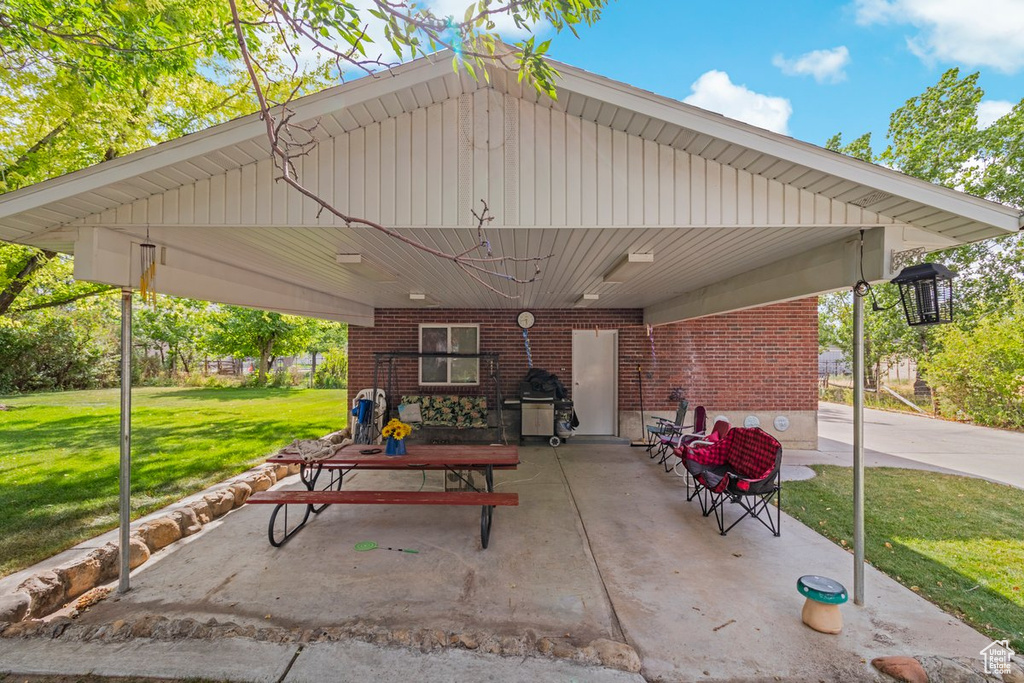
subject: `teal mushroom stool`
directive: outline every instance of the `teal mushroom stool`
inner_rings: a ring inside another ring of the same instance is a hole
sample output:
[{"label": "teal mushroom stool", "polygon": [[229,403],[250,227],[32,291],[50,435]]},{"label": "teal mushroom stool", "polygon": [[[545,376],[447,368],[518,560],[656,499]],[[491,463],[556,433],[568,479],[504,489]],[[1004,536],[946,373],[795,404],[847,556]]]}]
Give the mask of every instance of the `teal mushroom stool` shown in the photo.
[{"label": "teal mushroom stool", "polygon": [[835,580],[825,577],[814,575],[806,575],[799,578],[797,584],[799,592],[806,598],[802,613],[802,621],[811,628],[820,632],[831,634],[838,634],[842,629],[842,616],[838,606],[848,601],[848,594],[844,586]]}]

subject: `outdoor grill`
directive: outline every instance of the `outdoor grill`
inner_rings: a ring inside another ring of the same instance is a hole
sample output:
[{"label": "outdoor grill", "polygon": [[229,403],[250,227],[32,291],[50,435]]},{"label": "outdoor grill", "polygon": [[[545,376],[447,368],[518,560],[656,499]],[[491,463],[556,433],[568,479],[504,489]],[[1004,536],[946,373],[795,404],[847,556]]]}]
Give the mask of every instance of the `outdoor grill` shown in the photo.
[{"label": "outdoor grill", "polygon": [[558,429],[558,422],[568,423],[571,417],[573,407],[572,400],[558,399],[554,390],[550,391],[537,390],[530,382],[522,382],[520,388],[521,427],[520,434],[522,443],[522,437],[547,437],[550,445],[557,448],[568,437],[572,430],[567,427],[561,430]]}]

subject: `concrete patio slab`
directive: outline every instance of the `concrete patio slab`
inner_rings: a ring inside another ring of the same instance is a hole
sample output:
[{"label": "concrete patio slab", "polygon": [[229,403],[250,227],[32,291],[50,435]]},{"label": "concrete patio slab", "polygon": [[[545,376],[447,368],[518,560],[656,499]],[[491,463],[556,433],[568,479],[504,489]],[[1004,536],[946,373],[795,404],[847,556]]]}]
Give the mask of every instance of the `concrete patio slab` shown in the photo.
[{"label": "concrete patio slab", "polygon": [[511,658],[459,650],[449,650],[429,655],[398,649],[387,649],[360,642],[319,643],[306,646],[296,659],[283,683],[320,683],[339,680],[339,673],[344,670],[344,681],[460,681],[514,683],[558,682],[617,683],[644,683],[640,675],[604,668],[583,666],[562,660]]},{"label": "concrete patio slab", "polygon": [[[570,635],[584,644],[596,638],[619,639],[608,600],[557,463],[544,449],[525,449],[519,470],[496,473],[497,490],[521,490],[521,506],[495,509],[490,548],[481,551],[479,507],[417,506],[334,506],[324,511],[279,550],[268,545],[266,528],[272,506],[245,506],[223,518],[220,526],[133,577],[132,593],[96,606],[88,618],[112,621],[143,611],[174,617],[230,619],[238,624],[300,628],[316,625],[409,628],[426,627],[457,631],[485,631],[506,636],[530,627],[540,637]],[[442,472],[405,473],[363,471],[346,479],[346,489],[443,489]],[[369,539],[383,546],[417,549],[418,555],[380,550],[356,552],[353,545]],[[285,486],[300,487],[296,476]]]},{"label": "concrete patio slab", "polygon": [[[803,625],[799,616],[804,599],[797,593],[796,580],[804,574],[822,574],[852,587],[853,555],[784,514],[778,539],[756,521],[747,520],[722,537],[712,519],[702,517],[697,502],[685,502],[685,481],[663,471],[641,453],[592,449],[586,452],[563,451],[558,454],[627,641],[639,651],[647,680],[773,680],[870,680],[876,675],[866,662],[875,657],[890,654],[925,654],[976,656],[988,639],[874,569],[867,568],[865,606],[843,605],[845,628],[838,637],[818,633]],[[727,508],[727,520],[738,515]]]},{"label": "concrete patio slab", "polygon": [[417,680],[426,683],[447,683],[451,681],[499,681],[503,683],[533,683],[537,681],[586,681],[590,683],[643,683],[641,675],[560,660],[511,658],[459,650],[427,654],[407,649],[382,647],[357,641],[300,645],[271,643],[242,639],[228,639],[215,642],[195,641],[166,642],[142,639],[122,643],[72,642],[33,639],[24,641],[0,641],[0,673],[11,671],[24,675],[61,675],[71,671],[100,676],[141,676],[174,679],[196,678],[257,683],[320,683],[327,681]]},{"label": "concrete patio slab", "polygon": [[[353,506],[328,508],[280,550],[269,546],[266,536],[268,506],[247,506],[228,514],[207,530],[158,554],[133,575],[133,591],[98,604],[76,620],[83,627],[140,619],[148,615],[294,630],[340,627],[351,629],[441,629],[449,632],[550,638],[582,647],[597,638],[628,642],[640,655],[646,680],[878,680],[869,659],[891,653],[974,657],[988,642],[984,637],[880,573],[868,568],[866,607],[842,606],[846,627],[838,637],[817,633],[802,625],[796,579],[803,574],[820,573],[852,586],[852,555],[785,515],[780,538],[750,519],[722,538],[712,520],[702,517],[696,502],[686,503],[684,479],[666,473],[641,450],[614,443],[578,443],[557,447],[523,447],[519,470],[497,473],[498,491],[518,491],[520,507],[496,509],[489,550],[479,548],[479,510],[459,507]],[[566,659],[502,658],[454,649],[430,652],[345,641],[307,643],[286,680],[323,680],[328,672],[352,665],[365,673],[365,680],[386,678],[392,658],[426,680],[516,680],[501,666],[515,662],[531,680],[598,680],[599,666],[577,670]],[[165,642],[137,638],[108,647],[91,642],[52,665],[66,673],[105,671],[111,656],[141,667],[148,652],[205,646],[206,641]],[[360,472],[345,484],[352,488],[442,488],[441,473]],[[37,666],[42,641],[1,639],[6,670]],[[196,675],[219,676],[235,662],[230,651],[220,660],[216,651],[194,659]],[[415,555],[379,550],[357,553],[352,546],[364,540],[421,551]],[[279,652],[266,658],[267,667],[279,665]],[[222,638],[212,645],[248,641],[243,638]],[[299,645],[280,645],[289,658]],[[298,486],[292,477],[283,486]]]},{"label": "concrete patio slab", "polygon": [[284,674],[298,646],[239,639],[226,639],[216,642],[190,640],[174,642],[153,641],[142,639],[119,643],[75,642],[35,638],[22,640],[0,640],[0,673],[11,672],[26,675],[55,675],[140,676],[174,679],[198,678],[259,683],[276,683]]}]

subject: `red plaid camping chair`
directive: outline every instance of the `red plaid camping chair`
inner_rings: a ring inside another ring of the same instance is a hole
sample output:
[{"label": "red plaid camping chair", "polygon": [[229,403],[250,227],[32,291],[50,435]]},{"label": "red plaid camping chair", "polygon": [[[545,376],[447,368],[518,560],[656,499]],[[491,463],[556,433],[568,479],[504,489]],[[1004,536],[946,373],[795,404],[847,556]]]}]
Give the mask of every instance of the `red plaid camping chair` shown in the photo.
[{"label": "red plaid camping chair", "polygon": [[[688,500],[698,497],[704,517],[714,512],[722,536],[747,517],[755,517],[776,536],[780,536],[781,473],[782,447],[776,439],[759,428],[736,428],[731,430],[717,443],[698,448],[686,448],[682,454],[684,466],[694,479],[694,490],[691,495],[688,485]],[[745,512],[726,528],[723,510],[726,502],[737,503]],[[773,519],[770,508],[774,500],[776,509]]]},{"label": "red plaid camping chair", "polygon": [[680,459],[672,468],[677,476],[685,476],[687,487],[687,501],[692,500],[696,491],[693,487],[695,483],[689,472],[685,468],[681,474],[679,465],[684,465],[684,454],[689,450],[702,449],[717,443],[727,434],[731,427],[730,423],[725,418],[720,418],[715,421],[711,431],[702,436],[684,440],[683,445],[674,449],[671,456]]}]

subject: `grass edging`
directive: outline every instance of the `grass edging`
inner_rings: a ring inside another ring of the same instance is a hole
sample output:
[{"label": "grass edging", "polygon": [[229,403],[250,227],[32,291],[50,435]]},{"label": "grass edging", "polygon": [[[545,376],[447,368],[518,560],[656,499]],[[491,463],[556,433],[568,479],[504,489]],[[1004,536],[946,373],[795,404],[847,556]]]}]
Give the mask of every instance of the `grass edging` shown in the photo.
[{"label": "grass edging", "polygon": [[[1024,508],[1024,491],[1015,487],[962,476],[895,468],[869,468],[865,474],[865,553],[868,563],[993,639],[1009,639],[1014,650],[1024,651],[1024,518],[1019,511]],[[817,476],[809,480],[786,482],[783,510],[839,545],[851,550],[853,530],[852,468],[829,465],[811,465]]]}]

